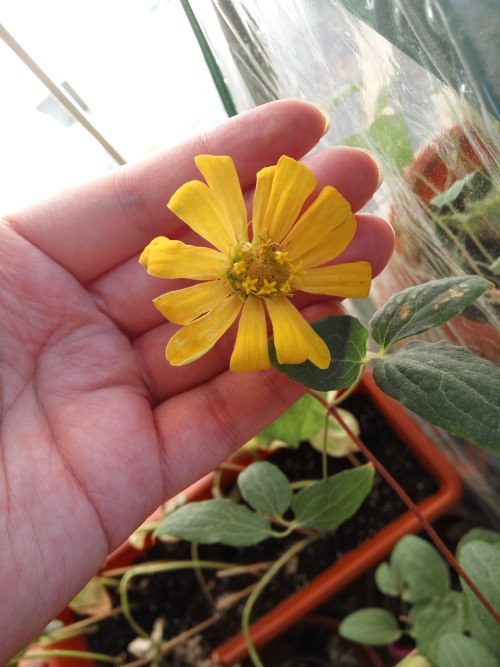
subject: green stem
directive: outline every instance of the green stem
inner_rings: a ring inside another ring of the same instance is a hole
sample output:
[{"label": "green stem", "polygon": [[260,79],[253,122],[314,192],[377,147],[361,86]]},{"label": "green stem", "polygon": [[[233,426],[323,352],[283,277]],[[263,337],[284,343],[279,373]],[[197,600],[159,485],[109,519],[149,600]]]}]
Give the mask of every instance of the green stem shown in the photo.
[{"label": "green stem", "polygon": [[5,667],[12,667],[18,664],[22,660],[42,659],[52,657],[62,657],[82,659],[99,660],[99,661],[113,664],[117,664],[115,658],[104,654],[82,651],[58,649],[49,649],[42,651],[28,651],[23,655],[15,658],[7,663]]},{"label": "green stem", "polygon": [[188,0],[180,0],[181,4],[196,38],[217,90],[226,112],[229,117],[237,115],[237,110],[229,90],[225,82],[224,78],[205,36],[190,5]]},{"label": "green stem", "polygon": [[145,631],[134,619],[131,612],[128,597],[128,586],[131,580],[136,576],[157,574],[163,572],[173,571],[179,569],[192,569],[197,568],[220,569],[229,569],[234,567],[234,563],[229,563],[209,561],[192,560],[194,561],[180,561],[157,563],[151,563],[135,567],[126,572],[120,583],[120,597],[123,614],[130,626],[139,636],[150,639],[150,634]]},{"label": "green stem", "polygon": [[277,573],[291,558],[318,538],[319,534],[307,538],[301,541],[296,543],[281,556],[267,571],[262,577],[250,595],[245,604],[242,615],[241,624],[242,631],[247,647],[249,655],[255,667],[264,667],[259,657],[249,631],[250,618],[255,602],[261,593],[270,581]]},{"label": "green stem", "polygon": [[[204,597],[211,608],[215,609],[215,600],[211,594],[204,576],[202,569],[199,566],[194,568],[195,575],[199,585]],[[191,561],[199,561],[199,544],[196,542],[191,542]]]}]

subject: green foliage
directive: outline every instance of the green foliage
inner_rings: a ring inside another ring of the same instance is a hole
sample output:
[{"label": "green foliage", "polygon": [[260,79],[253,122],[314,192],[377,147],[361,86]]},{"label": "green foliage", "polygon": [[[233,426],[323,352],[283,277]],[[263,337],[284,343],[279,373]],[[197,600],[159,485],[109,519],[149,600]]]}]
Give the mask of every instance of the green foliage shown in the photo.
[{"label": "green foliage", "polygon": [[[450,590],[450,574],[447,566],[437,550],[422,538],[410,535],[402,538],[393,549],[389,563],[383,563],[377,569],[375,580],[380,591],[388,595],[400,597],[408,626],[405,630],[416,642],[418,655],[424,662],[415,662],[414,666],[451,667],[499,667],[499,646],[500,626],[466,585],[462,581],[463,591]],[[462,567],[496,609],[500,607],[500,534],[482,529],[474,529],[463,538],[457,550],[457,556]],[[340,634],[361,643],[378,645],[395,641],[390,636],[390,627],[396,632],[392,615],[383,610],[364,609],[347,616],[340,625]],[[403,661],[400,665],[413,666],[413,662]],[[409,613],[405,608],[408,602],[411,606]],[[365,632],[363,625],[365,618],[367,625]]]},{"label": "green foliage", "polygon": [[[309,438],[310,445],[318,451],[323,452],[326,444],[326,453],[333,457],[343,457],[350,453],[358,451],[358,446],[335,418],[330,416],[328,422],[326,441],[324,435],[324,423],[319,431],[313,437]],[[354,434],[360,436],[360,427],[356,418],[348,411],[338,407],[337,410],[343,420]],[[325,418],[323,417],[323,423]]]},{"label": "green foliage", "polygon": [[381,360],[374,370],[374,380],[383,391],[429,422],[442,427],[496,453],[500,453],[500,368],[487,360],[477,357],[466,349],[445,342],[433,343],[414,341],[397,352]]},{"label": "green foliage", "polygon": [[456,180],[449,188],[439,193],[431,199],[430,204],[439,208],[453,203],[466,187],[470,184],[477,172],[473,172],[468,174],[461,179]]},{"label": "green foliage", "polygon": [[357,511],[371,489],[373,483],[374,471],[372,465],[365,465],[351,470],[347,470],[315,483],[305,488],[299,492],[292,502],[295,518],[299,525],[321,531],[330,530],[337,527]]},{"label": "green foliage", "polygon": [[[459,556],[459,563],[486,598],[488,599],[495,609],[500,609],[500,546],[479,541],[471,541],[462,546]],[[489,650],[496,659],[500,660],[500,626],[484,607],[467,585],[462,580],[462,585],[467,601],[467,612],[471,636]]]},{"label": "green foliage", "polygon": [[466,276],[443,279],[408,288],[392,296],[382,308],[376,312],[370,322],[370,332],[373,338],[380,346],[384,350],[388,349],[392,344],[404,338],[418,334],[443,324],[462,312],[487,290],[491,288],[492,284],[484,278],[477,276]]},{"label": "green foliage", "polygon": [[297,365],[285,364],[280,364],[277,360],[275,349],[271,338],[270,355],[272,364],[286,376],[311,388],[320,391],[326,391],[343,389],[353,384],[357,378],[366,355],[366,343],[368,332],[355,317],[345,315],[327,317],[314,323],[312,327],[326,343],[330,351],[332,360],[330,365],[326,370],[321,370],[309,361]]},{"label": "green foliage", "polygon": [[289,507],[292,499],[292,491],[288,479],[276,465],[266,461],[261,461],[253,464],[244,469],[238,477],[238,485],[244,500],[256,511],[281,517]]},{"label": "green foliage", "polygon": [[414,535],[407,535],[401,539],[393,550],[390,561],[390,567],[396,580],[400,582],[401,596],[403,600],[414,603],[429,599],[435,596],[442,596],[448,592],[450,585],[450,578],[447,565],[441,555],[434,546]]},{"label": "green foliage", "polygon": [[306,394],[297,401],[276,420],[262,431],[262,435],[272,440],[278,440],[284,442],[291,447],[298,447],[301,441],[309,440],[321,429],[324,423],[324,408],[315,398],[308,394]]},{"label": "green foliage", "polygon": [[343,144],[349,146],[373,149],[382,154],[387,162],[393,163],[398,170],[402,170],[412,162],[413,158],[413,151],[408,127],[404,118],[398,114],[393,114],[383,113],[376,118],[367,129],[366,134],[358,133],[352,135],[343,140]]},{"label": "green foliage", "polygon": [[229,499],[215,499],[186,504],[165,517],[156,528],[155,535],[167,535],[204,544],[221,543],[237,547],[254,545],[272,536],[271,523],[264,517],[252,511],[245,506],[236,503]]},{"label": "green foliage", "polygon": [[356,611],[351,614],[342,621],[339,627],[340,634],[347,639],[360,643],[374,645],[384,645],[398,640],[402,634],[398,621],[391,613],[385,610],[376,608],[368,608]]},{"label": "green foliage", "polygon": [[455,632],[449,632],[440,638],[437,648],[437,664],[443,666],[449,665],[455,667],[500,667],[500,663],[491,654],[487,649],[474,639]]}]

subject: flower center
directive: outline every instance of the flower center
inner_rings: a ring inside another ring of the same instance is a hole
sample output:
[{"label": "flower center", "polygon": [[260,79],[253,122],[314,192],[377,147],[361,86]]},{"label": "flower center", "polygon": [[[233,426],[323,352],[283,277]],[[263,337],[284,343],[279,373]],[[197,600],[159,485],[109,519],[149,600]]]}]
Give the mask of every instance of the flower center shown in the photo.
[{"label": "flower center", "polygon": [[287,294],[291,292],[290,280],[298,277],[300,266],[292,263],[288,258],[288,253],[281,250],[279,245],[270,241],[259,241],[252,243],[245,243],[239,246],[231,261],[226,277],[233,291],[244,299],[251,294],[261,297],[267,297],[277,294]]}]

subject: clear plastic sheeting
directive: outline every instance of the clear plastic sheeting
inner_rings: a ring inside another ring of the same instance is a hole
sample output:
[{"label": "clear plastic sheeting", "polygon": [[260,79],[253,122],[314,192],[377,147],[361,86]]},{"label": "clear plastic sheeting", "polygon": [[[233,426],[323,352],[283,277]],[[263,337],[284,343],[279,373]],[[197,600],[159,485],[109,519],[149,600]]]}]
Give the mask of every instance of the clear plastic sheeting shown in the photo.
[{"label": "clear plastic sheeting", "polygon": [[[473,273],[485,276],[496,285],[473,307],[446,328],[443,334],[450,340],[498,363],[500,359],[500,197],[498,110],[500,95],[500,57],[497,38],[500,33],[500,7],[495,0],[252,0],[192,0],[192,7],[210,42],[238,111],[278,98],[297,97],[323,105],[333,119],[323,144],[359,146],[372,150],[384,167],[385,181],[370,206],[371,211],[390,218],[396,233],[396,253],[387,271],[373,283],[372,304],[379,306],[394,292],[414,284],[438,278]],[[500,470],[498,460],[452,438],[446,442],[463,473],[485,502],[498,514],[494,477]],[[369,310],[369,304],[363,304],[362,318]]]}]

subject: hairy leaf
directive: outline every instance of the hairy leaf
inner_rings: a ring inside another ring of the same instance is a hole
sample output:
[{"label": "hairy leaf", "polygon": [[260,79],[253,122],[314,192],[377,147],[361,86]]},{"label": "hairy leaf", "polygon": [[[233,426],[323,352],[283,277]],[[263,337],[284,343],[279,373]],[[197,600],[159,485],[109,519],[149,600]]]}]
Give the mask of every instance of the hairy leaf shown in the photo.
[{"label": "hairy leaf", "polygon": [[339,629],[339,633],[342,637],[359,643],[373,645],[384,645],[398,640],[402,633],[397,620],[391,613],[383,609],[375,608],[366,608],[354,612],[347,616],[340,624]]},{"label": "hairy leaf", "polygon": [[445,595],[450,588],[450,579],[448,566],[436,548],[424,539],[413,535],[407,535],[399,540],[392,552],[390,562],[391,568],[395,573],[402,585],[402,598],[409,602],[415,603],[435,597]]},{"label": "hairy leaf", "polygon": [[288,377],[306,386],[319,391],[348,388],[357,379],[361,364],[366,356],[366,341],[369,333],[355,317],[344,315],[327,317],[312,324],[313,328],[326,343],[331,353],[331,362],[329,368],[321,370],[309,361],[299,364],[280,364],[277,359],[273,341],[270,341],[270,356],[272,364],[281,372]]},{"label": "hairy leaf", "polygon": [[266,518],[256,514],[245,506],[237,504],[230,499],[216,499],[190,503],[181,507],[163,519],[155,530],[155,535],[167,534],[182,539],[207,544],[218,542],[232,546],[247,546],[256,544],[271,536],[271,527],[269,522]]},{"label": "hairy leaf", "polygon": [[255,510],[276,516],[281,516],[289,508],[292,497],[292,491],[288,479],[276,465],[266,461],[260,461],[250,465],[239,474],[238,481],[238,486],[245,501],[252,506]]},{"label": "hairy leaf", "polygon": [[332,529],[338,526],[355,513],[371,490],[374,474],[374,468],[370,465],[365,465],[351,470],[347,470],[315,483],[301,490],[292,502],[292,509],[299,524],[320,531],[324,531]]},{"label": "hairy leaf", "polygon": [[462,634],[449,632],[440,638],[437,648],[438,666],[443,667],[449,665],[455,667],[500,667],[500,663],[495,658],[485,647],[475,640]]},{"label": "hairy leaf", "polygon": [[374,314],[369,325],[370,331],[375,341],[386,351],[393,343],[406,337],[418,334],[445,323],[460,313],[493,285],[490,281],[478,276],[463,276],[432,281],[413,287],[408,288],[393,295],[385,305]]},{"label": "hairy leaf", "polygon": [[[471,579],[496,610],[500,610],[500,547],[483,542],[475,541],[464,545],[460,551],[459,562]],[[500,660],[500,643],[498,639],[500,635],[500,624],[491,615],[469,587],[462,581],[462,586],[468,602],[468,618],[470,625],[471,636],[482,644],[494,655],[496,659]]]},{"label": "hairy leaf", "polygon": [[433,343],[414,341],[395,353],[383,359],[374,367],[374,381],[383,391],[426,420],[485,448],[500,454],[500,368],[489,361],[476,356],[464,348],[452,345],[446,342]]}]

